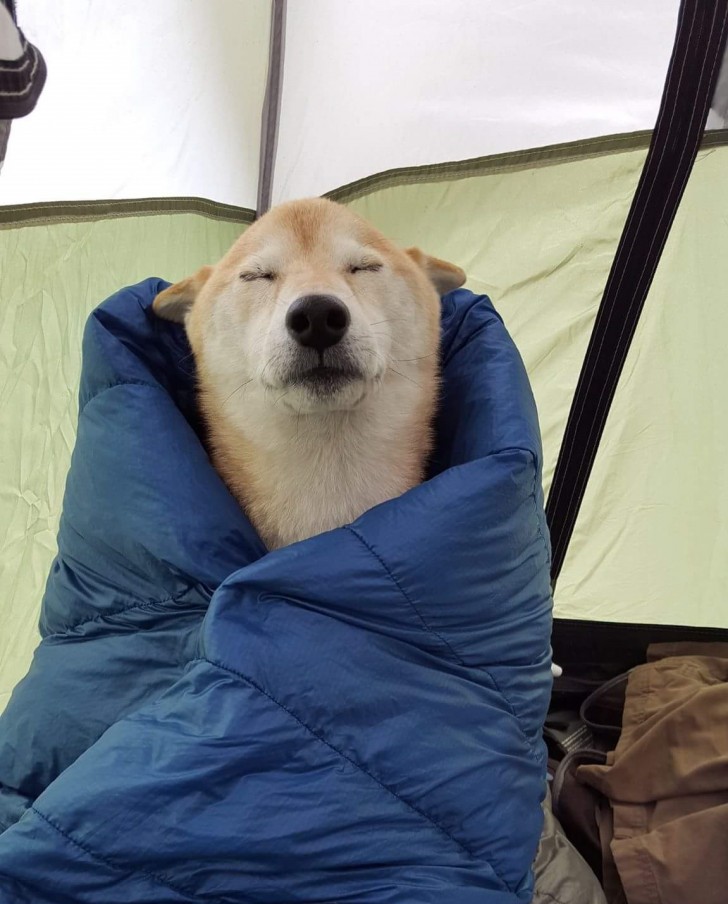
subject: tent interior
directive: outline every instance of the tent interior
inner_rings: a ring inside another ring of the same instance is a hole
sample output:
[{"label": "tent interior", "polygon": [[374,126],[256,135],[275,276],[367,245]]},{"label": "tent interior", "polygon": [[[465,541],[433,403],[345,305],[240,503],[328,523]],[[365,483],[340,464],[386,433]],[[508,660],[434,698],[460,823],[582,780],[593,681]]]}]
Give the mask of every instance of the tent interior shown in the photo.
[{"label": "tent interior", "polygon": [[[36,2],[22,4],[23,30],[45,55],[50,77],[34,114],[13,123],[0,188],[0,710],[28,668],[37,643],[39,606],[53,558],[67,472],[75,440],[82,329],[91,310],[119,288],[154,275],[173,282],[218,259],[260,211],[287,199],[324,195],[351,207],[400,244],[418,246],[465,269],[468,289],[490,296],[521,353],[536,397],[544,448],[544,492],[548,498],[595,320],[651,145],[682,7],[678,0],[505,4],[489,0],[373,0],[345,3],[334,0],[205,0]],[[554,657],[564,668],[589,667],[603,680],[642,660],[647,643],[658,640],[728,640],[728,475],[725,469],[728,311],[728,69],[723,65],[698,150],[624,362],[554,590]]]}]

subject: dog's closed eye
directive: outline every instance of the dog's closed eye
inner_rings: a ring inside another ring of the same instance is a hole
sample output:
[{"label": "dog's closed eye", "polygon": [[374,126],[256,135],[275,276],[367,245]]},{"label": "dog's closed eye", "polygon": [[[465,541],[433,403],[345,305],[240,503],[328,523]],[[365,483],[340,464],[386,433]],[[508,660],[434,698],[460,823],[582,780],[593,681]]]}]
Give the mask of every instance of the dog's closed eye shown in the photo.
[{"label": "dog's closed eye", "polygon": [[348,267],[348,271],[350,274],[354,274],[362,272],[378,272],[382,270],[383,266],[380,262],[370,261],[372,262],[364,262],[353,264]]},{"label": "dog's closed eye", "polygon": [[272,281],[276,278],[276,274],[270,271],[250,271],[248,272],[244,272],[240,274],[240,279],[246,282],[250,282],[260,280]]}]

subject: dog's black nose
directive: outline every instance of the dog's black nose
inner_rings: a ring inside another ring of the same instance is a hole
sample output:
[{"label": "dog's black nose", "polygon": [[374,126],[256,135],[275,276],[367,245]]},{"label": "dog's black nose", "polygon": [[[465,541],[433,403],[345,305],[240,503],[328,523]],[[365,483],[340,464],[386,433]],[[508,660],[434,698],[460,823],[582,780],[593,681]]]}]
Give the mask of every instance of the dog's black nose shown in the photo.
[{"label": "dog's black nose", "polygon": [[301,346],[313,348],[321,353],[341,340],[347,331],[350,323],[350,315],[347,307],[337,298],[327,295],[309,295],[300,298],[291,305],[286,316],[286,326],[289,333]]}]

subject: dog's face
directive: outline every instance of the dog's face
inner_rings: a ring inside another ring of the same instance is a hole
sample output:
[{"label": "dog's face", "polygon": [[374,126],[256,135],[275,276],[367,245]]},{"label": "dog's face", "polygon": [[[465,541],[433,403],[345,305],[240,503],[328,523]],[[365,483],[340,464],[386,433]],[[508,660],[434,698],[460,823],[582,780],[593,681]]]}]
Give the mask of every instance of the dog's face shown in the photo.
[{"label": "dog's face", "polygon": [[353,409],[389,379],[417,381],[418,361],[435,369],[439,334],[439,294],[463,284],[465,276],[459,268],[427,256],[415,249],[401,251],[370,225],[343,206],[319,199],[288,203],[272,210],[248,229],[218,265],[201,269],[196,275],[161,292],[153,306],[161,317],[184,322],[198,364],[203,391],[215,393],[217,404],[234,417],[235,407],[252,399],[295,415]]}]

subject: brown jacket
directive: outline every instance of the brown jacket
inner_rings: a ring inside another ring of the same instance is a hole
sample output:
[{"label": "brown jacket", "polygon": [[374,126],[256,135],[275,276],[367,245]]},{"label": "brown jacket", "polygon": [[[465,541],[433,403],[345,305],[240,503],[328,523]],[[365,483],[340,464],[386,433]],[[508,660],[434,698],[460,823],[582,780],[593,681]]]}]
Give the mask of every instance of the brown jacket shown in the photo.
[{"label": "brown jacket", "polygon": [[[728,644],[683,644],[651,645],[647,664],[635,668],[629,675],[621,736],[614,751],[607,755],[607,764],[582,766],[578,772],[579,779],[598,789],[612,803],[613,837],[609,846],[628,904],[724,904],[728,899]],[[618,892],[607,896],[612,901],[619,900]]]}]

